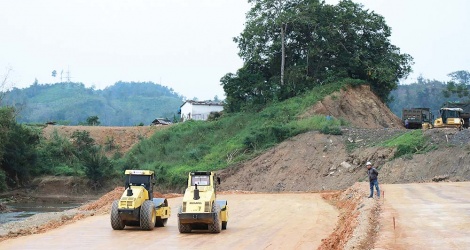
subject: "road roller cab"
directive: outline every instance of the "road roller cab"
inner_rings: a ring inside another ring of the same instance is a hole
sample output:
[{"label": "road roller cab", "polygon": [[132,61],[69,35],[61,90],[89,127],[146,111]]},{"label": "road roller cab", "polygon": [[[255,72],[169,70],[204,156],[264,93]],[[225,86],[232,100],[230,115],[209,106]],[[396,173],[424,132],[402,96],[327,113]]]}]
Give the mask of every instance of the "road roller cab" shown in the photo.
[{"label": "road roller cab", "polygon": [[220,231],[226,229],[228,220],[228,208],[226,200],[216,200],[216,185],[220,183],[220,179],[215,177],[215,173],[208,171],[198,171],[194,172],[189,172],[187,186],[184,194],[183,201],[178,213],[178,225],[180,233],[188,233],[194,230],[208,230],[213,233],[220,233]]},{"label": "road roller cab", "polygon": [[125,189],[120,199],[113,202],[111,209],[111,225],[114,230],[122,230],[126,226],[139,226],[145,230],[152,230],[155,226],[160,227],[164,227],[171,213],[171,211],[167,201],[165,198],[153,198],[153,187],[155,183],[155,179],[154,172],[149,170],[125,170]]}]

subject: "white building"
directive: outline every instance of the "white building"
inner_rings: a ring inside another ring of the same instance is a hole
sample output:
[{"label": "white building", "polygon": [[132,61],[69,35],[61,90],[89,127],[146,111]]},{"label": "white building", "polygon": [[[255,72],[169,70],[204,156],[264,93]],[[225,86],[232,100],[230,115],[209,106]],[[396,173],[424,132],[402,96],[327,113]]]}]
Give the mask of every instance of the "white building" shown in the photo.
[{"label": "white building", "polygon": [[207,120],[211,112],[218,112],[223,111],[223,105],[221,102],[205,101],[199,101],[187,100],[182,104],[180,108],[181,116],[182,121],[191,120],[189,119],[196,120]]}]

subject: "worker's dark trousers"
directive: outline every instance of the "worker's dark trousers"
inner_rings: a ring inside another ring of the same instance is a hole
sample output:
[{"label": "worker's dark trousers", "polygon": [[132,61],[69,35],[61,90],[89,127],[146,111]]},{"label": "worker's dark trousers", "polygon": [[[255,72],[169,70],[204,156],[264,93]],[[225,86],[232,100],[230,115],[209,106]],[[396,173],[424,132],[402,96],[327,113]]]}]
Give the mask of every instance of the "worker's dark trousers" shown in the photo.
[{"label": "worker's dark trousers", "polygon": [[381,198],[380,197],[380,191],[378,183],[378,180],[377,179],[375,180],[370,181],[370,196],[368,197],[373,197],[373,190],[374,186],[375,186],[377,193],[377,197]]}]

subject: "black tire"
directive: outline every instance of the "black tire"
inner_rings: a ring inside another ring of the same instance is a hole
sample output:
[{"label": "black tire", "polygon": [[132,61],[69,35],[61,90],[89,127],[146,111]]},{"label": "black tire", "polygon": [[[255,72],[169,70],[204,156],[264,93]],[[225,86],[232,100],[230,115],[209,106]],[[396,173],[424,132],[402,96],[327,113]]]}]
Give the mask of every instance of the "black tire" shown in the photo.
[{"label": "black tire", "polygon": [[[178,216],[178,229],[180,233],[190,233],[192,229],[191,224],[182,224],[180,221],[180,220]],[[182,206],[180,206],[179,211],[179,213],[182,213]]]},{"label": "black tire", "polygon": [[114,230],[123,230],[125,226],[124,222],[120,217],[118,210],[118,205],[119,201],[118,200],[114,200],[116,201],[113,201],[111,209],[111,225]]},{"label": "black tire", "polygon": [[220,217],[220,208],[214,201],[212,208],[212,212],[215,212],[214,220],[213,223],[208,225],[208,230],[212,233],[219,233],[221,232],[222,224]]},{"label": "black tire", "polygon": [[181,224],[180,220],[179,219],[178,217],[178,229],[180,233],[190,233],[192,229],[191,225],[189,224]]},{"label": "black tire", "polygon": [[222,221],[222,230],[226,230],[227,228],[227,221]]},{"label": "black tire", "polygon": [[[155,227],[163,227],[167,224],[168,218],[162,219],[160,218],[162,217],[158,217],[156,218]],[[162,207],[168,207],[168,205],[165,199],[164,205],[163,203]]]},{"label": "black tire", "polygon": [[157,218],[155,223],[155,227],[164,227],[167,223],[168,218],[165,219]]},{"label": "black tire", "polygon": [[151,200],[145,200],[140,209],[140,225],[141,229],[146,230],[151,230],[154,228],[156,221],[156,213],[155,209],[154,204]]}]

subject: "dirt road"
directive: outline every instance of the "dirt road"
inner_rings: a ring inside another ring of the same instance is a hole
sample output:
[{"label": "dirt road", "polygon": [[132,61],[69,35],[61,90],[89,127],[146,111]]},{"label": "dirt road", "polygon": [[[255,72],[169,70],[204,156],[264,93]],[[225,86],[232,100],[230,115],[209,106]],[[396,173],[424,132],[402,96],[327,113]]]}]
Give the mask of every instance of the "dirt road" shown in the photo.
[{"label": "dirt road", "polygon": [[[376,245],[376,249],[470,249],[470,182],[456,182],[454,183],[391,184],[381,186],[385,194],[385,199],[382,209],[380,221],[382,225]],[[393,218],[395,218],[395,229],[393,223]]]},{"label": "dirt road", "polygon": [[0,243],[0,249],[127,249],[216,249],[222,247],[226,249],[316,249],[320,244],[322,239],[327,237],[333,230],[337,221],[338,212],[335,208],[324,201],[319,194],[307,193],[291,194],[241,194],[219,195],[217,199],[226,199],[230,207],[230,216],[227,229],[218,234],[203,233],[179,234],[177,226],[177,208],[181,203],[181,198],[173,198],[168,200],[173,212],[165,228],[156,228],[152,231],[142,231],[131,228],[120,231],[111,230],[109,215],[94,216],[44,233],[7,240]]}]

